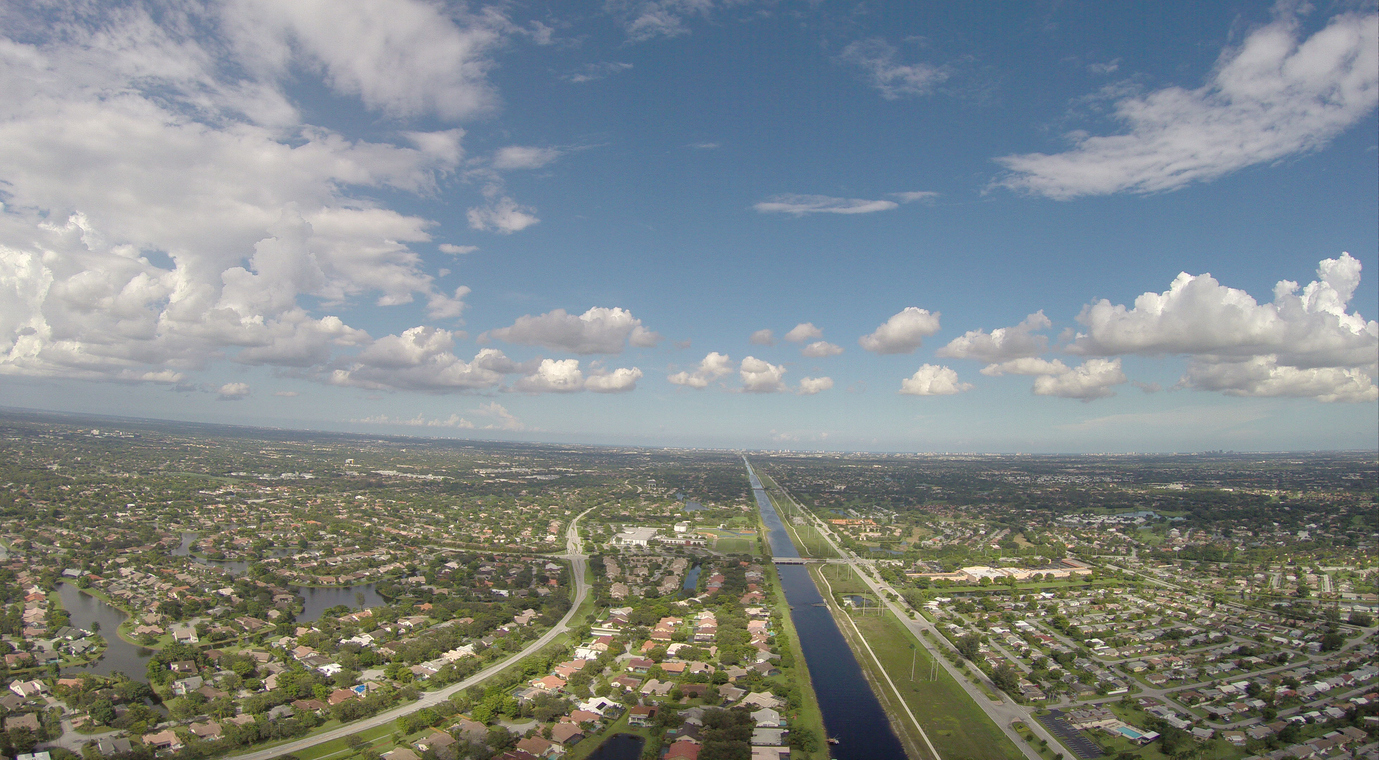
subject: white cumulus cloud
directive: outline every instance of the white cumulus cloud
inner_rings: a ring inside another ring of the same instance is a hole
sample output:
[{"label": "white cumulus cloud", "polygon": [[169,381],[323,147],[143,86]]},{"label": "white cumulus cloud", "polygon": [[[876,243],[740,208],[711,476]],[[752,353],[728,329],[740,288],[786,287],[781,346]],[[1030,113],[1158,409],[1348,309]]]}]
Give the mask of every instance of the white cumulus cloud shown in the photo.
[{"label": "white cumulus cloud", "polygon": [[431,221],[390,209],[374,198],[387,192],[430,193],[463,159],[462,130],[400,131],[398,143],[356,140],[303,121],[288,86],[312,75],[336,93],[394,117],[466,118],[487,111],[494,103],[485,72],[501,36],[494,18],[442,12],[428,1],[278,2],[239,0],[218,5],[134,2],[91,5],[55,20],[37,5],[7,9],[4,40],[0,40],[0,172],[7,196],[0,210],[0,374],[173,383],[222,359],[312,370],[319,377],[337,351],[371,343],[368,334],[329,313],[361,302],[394,307],[422,300],[433,318],[457,319],[468,289],[440,291],[411,246],[429,242]]},{"label": "white cumulus cloud", "polygon": [[1006,328],[997,328],[988,333],[981,329],[966,332],[935,352],[942,357],[974,359],[990,363],[998,363],[1012,359],[1036,356],[1047,350],[1049,341],[1046,336],[1035,334],[1039,330],[1047,329],[1053,325],[1041,310],[1029,316],[1018,325]]},{"label": "white cumulus cloud", "polygon": [[739,372],[743,385],[742,391],[754,393],[771,393],[785,391],[787,387],[782,379],[786,371],[784,367],[767,362],[748,355],[742,361],[739,368]]},{"label": "white cumulus cloud", "polygon": [[822,338],[823,334],[822,330],[811,323],[807,322],[798,324],[783,336],[786,341],[798,343],[813,339]]},{"label": "white cumulus cloud", "polygon": [[1340,258],[1322,260],[1317,271],[1317,279],[1301,289],[1296,282],[1280,281],[1275,287],[1273,303],[1259,304],[1247,292],[1222,285],[1210,275],[1179,274],[1166,292],[1141,294],[1131,309],[1103,300],[1085,306],[1077,320],[1088,329],[1078,335],[1069,350],[1079,354],[1104,355],[1131,353],[1150,354],[1216,354],[1242,357],[1276,352],[1296,366],[1360,366],[1372,363],[1379,348],[1379,325],[1348,311],[1348,304],[1360,282],[1360,261],[1344,253]]},{"label": "white cumulus cloud", "polygon": [[801,349],[801,353],[804,357],[813,358],[820,358],[837,355],[843,353],[843,348],[835,344],[824,341],[815,341]]},{"label": "white cumulus cloud", "polygon": [[598,393],[620,393],[635,390],[636,381],[644,375],[639,368],[619,368],[612,371],[595,370],[587,378],[581,369],[579,360],[573,359],[558,360],[543,359],[533,373],[518,380],[513,386],[515,390],[528,393],[573,393],[586,390]]},{"label": "white cumulus cloud", "polygon": [[432,114],[451,121],[490,111],[497,99],[485,76],[492,63],[487,54],[501,42],[500,27],[481,15],[462,21],[436,5],[418,0],[232,0],[221,8],[222,22],[232,44],[238,48],[240,63],[258,73],[286,81],[301,69],[320,69],[328,86],[342,95],[358,97],[368,106],[402,118]]},{"label": "white cumulus cloud", "polygon": [[1195,389],[1223,392],[1227,395],[1263,397],[1300,397],[1313,398],[1323,402],[1372,402],[1379,399],[1379,386],[1375,385],[1371,374],[1357,368],[1339,367],[1299,367],[1280,365],[1273,354],[1240,361],[1195,360],[1190,362],[1183,380],[1184,384]]},{"label": "white cumulus cloud", "polygon": [[1305,286],[1286,280],[1275,285],[1273,302],[1261,304],[1244,291],[1224,286],[1209,275],[1180,274],[1164,293],[1144,292],[1130,308],[1103,300],[1085,306],[1077,320],[1085,327],[1068,348],[1069,352],[1091,356],[1134,354],[1154,356],[1177,354],[1193,359],[1184,381],[1188,386],[1247,395],[1309,395],[1322,400],[1366,400],[1379,352],[1379,324],[1350,311],[1348,305],[1360,282],[1360,262],[1347,254],[1321,261],[1317,270],[1317,279]]},{"label": "white cumulus cloud", "polygon": [[1369,116],[1379,101],[1379,15],[1347,13],[1332,18],[1325,28],[1300,42],[1297,19],[1288,13],[1249,34],[1239,47],[1225,50],[1206,84],[1194,90],[1172,87],[1120,99],[1115,105],[1115,117],[1127,128],[1123,134],[1105,136],[1073,135],[1074,148],[1063,153],[1011,155],[996,160],[1011,172],[999,184],[1058,199],[1123,192],[1145,193],[1174,190],[1195,182],[1209,181],[1239,169],[1322,147],[1338,134]]},{"label": "white cumulus cloud", "polygon": [[500,351],[490,348],[481,349],[470,362],[465,362],[454,355],[455,334],[441,328],[418,326],[397,335],[389,335],[374,341],[342,366],[329,373],[327,382],[336,385],[377,389],[414,390],[434,392],[467,392],[495,389],[503,383],[507,375],[532,371],[528,365],[513,362]]},{"label": "white cumulus cloud", "polygon": [[816,378],[807,377],[800,379],[799,395],[813,395],[825,390],[831,389],[834,384],[833,380],[828,377],[820,377]]},{"label": "white cumulus cloud", "polygon": [[949,367],[925,363],[912,376],[901,380],[900,394],[924,396],[941,395],[953,395],[971,390],[974,385],[960,381],[956,372]]},{"label": "white cumulus cloud", "polygon": [[543,359],[535,372],[518,380],[514,385],[515,390],[531,393],[570,393],[584,390],[584,377],[579,365],[579,361],[575,359],[556,360],[550,359]]},{"label": "white cumulus cloud", "polygon": [[1127,379],[1121,368],[1121,360],[1117,358],[1112,360],[1100,359],[1089,359],[1079,366],[1052,374],[1043,374],[1035,378],[1032,393],[1039,395],[1075,398],[1087,401],[1114,395],[1113,386],[1126,383]]},{"label": "white cumulus cloud", "polygon": [[752,333],[749,338],[749,342],[754,345],[758,345],[769,346],[774,345],[775,339],[772,329],[761,329]]},{"label": "white cumulus cloud", "polygon": [[661,339],[659,335],[646,329],[630,312],[621,308],[594,307],[577,316],[559,309],[537,316],[526,315],[518,318],[512,326],[489,331],[486,335],[511,343],[526,345],[539,345],[578,354],[619,354],[628,342],[637,347],[652,347]]},{"label": "white cumulus cloud", "polygon": [[250,385],[241,382],[222,384],[217,391],[219,400],[239,400],[250,395]]},{"label": "white cumulus cloud", "polygon": [[908,307],[891,317],[871,334],[859,338],[859,344],[866,350],[881,354],[911,353],[921,345],[924,338],[934,334],[940,329],[940,313],[914,307]]},{"label": "white cumulus cloud", "polygon": [[1068,367],[1059,359],[1049,360],[1037,357],[1020,357],[1002,362],[990,364],[982,369],[981,374],[989,376],[1018,375],[1033,376],[1062,374],[1070,371]]},{"label": "white cumulus cloud", "polygon": [[671,374],[667,379],[670,383],[698,389],[705,388],[713,381],[732,373],[734,368],[730,356],[716,352],[709,352],[693,372],[683,371]]},{"label": "white cumulus cloud", "polygon": [[635,390],[637,381],[643,376],[643,372],[637,367],[630,368],[619,368],[610,372],[593,374],[586,379],[585,386],[587,390],[597,393],[616,393],[629,392]]}]

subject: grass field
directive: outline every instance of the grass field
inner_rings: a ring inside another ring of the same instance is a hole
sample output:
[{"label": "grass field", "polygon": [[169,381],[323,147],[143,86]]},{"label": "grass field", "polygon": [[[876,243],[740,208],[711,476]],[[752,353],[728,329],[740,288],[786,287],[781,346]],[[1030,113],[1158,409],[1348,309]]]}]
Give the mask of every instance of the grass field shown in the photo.
[{"label": "grass field", "polygon": [[[1020,759],[1023,755],[941,666],[933,669],[928,653],[890,613],[883,616],[856,616],[852,618],[906,702],[919,720],[930,740],[945,760],[993,760],[997,758]],[[915,680],[909,679],[913,657]],[[937,678],[931,681],[928,676],[937,673]]]},{"label": "grass field", "polygon": [[714,545],[714,549],[719,552],[727,554],[754,554],[756,551],[756,539],[753,537],[749,538],[720,538],[715,540]]},{"label": "grass field", "polygon": [[[946,760],[1020,760],[1024,756],[975,703],[943,667],[932,663],[930,654],[889,611],[883,615],[863,614],[843,613],[852,624],[840,620],[840,628],[848,639],[888,712],[901,715],[899,726],[906,735],[906,747],[923,757],[928,754],[912,722],[894,702],[897,697],[907,704],[939,754]],[[866,588],[860,580],[851,578],[845,568],[826,566],[815,569],[827,582],[821,586],[839,593],[852,593]],[[853,639],[859,632],[871,648],[871,655]],[[878,671],[888,673],[897,691],[891,690]],[[913,668],[914,680],[909,679]]]}]

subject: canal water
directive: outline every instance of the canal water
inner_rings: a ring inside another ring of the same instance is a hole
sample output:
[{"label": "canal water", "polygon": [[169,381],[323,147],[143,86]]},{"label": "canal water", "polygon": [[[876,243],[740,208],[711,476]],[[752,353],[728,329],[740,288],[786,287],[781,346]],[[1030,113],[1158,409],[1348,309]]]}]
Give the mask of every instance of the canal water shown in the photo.
[{"label": "canal water", "polygon": [[[840,760],[873,760],[879,758],[905,758],[905,752],[852,652],[826,607],[822,606],[823,599],[804,565],[777,565],[777,571],[791,609],[791,617],[800,639],[828,736],[840,742],[831,748],[832,756]],[[799,557],[798,553],[753,469],[744,459],[756,502],[768,531],[769,547],[773,557]]]},{"label": "canal water", "polygon": [[682,589],[687,593],[692,595],[697,589],[697,584],[702,568],[701,564],[695,564],[689,571],[686,576],[682,585]]},{"label": "canal water", "polygon": [[123,673],[133,680],[147,682],[147,659],[153,655],[152,650],[128,643],[118,636],[118,626],[127,618],[120,610],[68,583],[61,583],[58,587],[63,606],[68,613],[74,627],[91,631],[94,623],[99,623],[99,635],[105,639],[107,646],[103,657],[94,663],[83,667],[69,667],[63,669],[64,675],[76,675],[82,673],[109,675]]}]

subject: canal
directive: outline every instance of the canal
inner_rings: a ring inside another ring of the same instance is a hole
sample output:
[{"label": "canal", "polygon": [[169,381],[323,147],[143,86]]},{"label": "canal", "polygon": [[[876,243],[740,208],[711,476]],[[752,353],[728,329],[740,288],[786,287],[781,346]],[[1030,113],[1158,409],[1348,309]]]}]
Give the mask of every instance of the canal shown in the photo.
[{"label": "canal", "polygon": [[[777,565],[777,571],[791,609],[791,617],[799,637],[828,735],[839,742],[832,750],[832,756],[840,760],[872,760],[876,758],[905,758],[905,752],[850,648],[823,602],[823,598],[803,565]],[[744,458],[755,499],[768,533],[769,551],[773,557],[799,557],[797,551],[755,472]]]}]

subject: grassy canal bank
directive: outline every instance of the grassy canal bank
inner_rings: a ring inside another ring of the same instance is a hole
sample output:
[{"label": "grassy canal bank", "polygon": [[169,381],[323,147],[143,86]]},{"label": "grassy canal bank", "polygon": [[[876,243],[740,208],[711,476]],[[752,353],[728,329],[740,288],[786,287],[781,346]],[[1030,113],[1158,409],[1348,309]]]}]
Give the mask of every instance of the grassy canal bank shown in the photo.
[{"label": "grassy canal bank", "polygon": [[[879,606],[867,608],[844,607],[839,599],[852,594],[876,601],[872,590],[843,565],[810,565],[810,575],[853,652],[898,737],[913,760],[1019,760],[1025,756],[940,664],[933,662],[931,654],[894,615]],[[767,475],[757,472],[801,555],[828,558],[839,556],[811,524],[790,519],[799,509]]]}]

